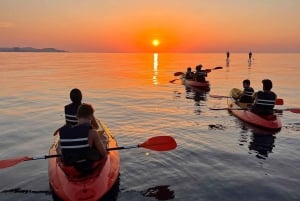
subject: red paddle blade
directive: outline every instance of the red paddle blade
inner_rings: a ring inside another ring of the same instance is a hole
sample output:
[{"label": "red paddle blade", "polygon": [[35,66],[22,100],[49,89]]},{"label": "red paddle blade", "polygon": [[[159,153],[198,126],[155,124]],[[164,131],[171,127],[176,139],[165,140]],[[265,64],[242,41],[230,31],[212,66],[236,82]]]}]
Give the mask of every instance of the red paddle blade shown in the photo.
[{"label": "red paddle blade", "polygon": [[215,69],[213,70],[219,69],[223,69],[223,67],[219,66],[212,69]]},{"label": "red paddle blade", "polygon": [[0,163],[0,169],[1,169],[13,166],[18,164],[24,161],[26,161],[32,159],[32,158],[25,156],[23,157],[22,157],[11,159],[1,160]]},{"label": "red paddle blade", "polygon": [[300,108],[290,108],[285,110],[295,113],[300,113]]},{"label": "red paddle blade", "polygon": [[176,72],[175,71],[174,76],[179,76],[185,73],[181,72]]},{"label": "red paddle blade", "polygon": [[171,83],[173,83],[177,80],[179,79],[174,79],[169,81]]},{"label": "red paddle blade", "polygon": [[275,105],[284,105],[284,103],[283,99],[279,98],[277,99],[276,100]]},{"label": "red paddle blade", "polygon": [[149,139],[145,142],[139,145],[139,147],[141,147],[157,151],[168,151],[176,148],[177,146],[177,144],[174,138],[170,136],[157,136]]}]

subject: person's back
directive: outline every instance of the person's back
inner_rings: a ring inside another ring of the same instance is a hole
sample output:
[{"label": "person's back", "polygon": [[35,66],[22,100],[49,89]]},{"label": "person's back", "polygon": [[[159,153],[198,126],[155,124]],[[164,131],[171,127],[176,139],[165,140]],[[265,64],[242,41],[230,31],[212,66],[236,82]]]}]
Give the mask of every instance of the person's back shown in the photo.
[{"label": "person's back", "polygon": [[242,93],[239,98],[239,102],[244,103],[253,103],[253,96],[254,90],[251,86],[250,88],[250,80],[247,79],[243,81],[243,85],[244,89]]},{"label": "person's back", "polygon": [[194,78],[196,78],[193,80],[200,82],[204,82],[206,81],[205,78],[207,75],[206,71],[201,70],[202,66],[203,65],[198,65],[196,68],[196,70]]},{"label": "person's back", "polygon": [[187,71],[185,75],[185,78],[188,79],[193,79],[194,75],[193,71],[192,73],[190,66],[189,68],[188,66]]},{"label": "person's back", "polygon": [[64,163],[66,165],[73,165],[77,162],[81,160],[85,160],[87,157],[88,152],[90,148],[88,141],[88,136],[90,128],[91,127],[87,124],[82,124],[73,126],[66,125],[59,129],[60,139],[60,145]]},{"label": "person's back", "polygon": [[259,91],[254,95],[255,101],[253,106],[252,111],[257,114],[266,115],[273,114],[273,110],[275,106],[277,95],[273,92],[271,91],[272,87],[272,83],[271,80],[266,79],[262,81],[263,85],[263,91]]},{"label": "person's back", "polygon": [[75,125],[78,123],[77,116],[76,117],[78,108],[81,104],[82,98],[82,94],[80,90],[76,88],[75,88],[71,90],[70,94],[70,98],[72,102],[64,107],[65,116],[66,124],[69,125]]},{"label": "person's back", "polygon": [[60,141],[60,149],[62,154],[62,158],[65,165],[73,166],[79,170],[85,171],[90,170],[94,160],[99,160],[105,157],[107,153],[104,142],[101,142],[100,136],[96,130],[92,128],[91,123],[93,116],[93,109],[90,105],[86,104],[82,104],[78,109],[78,124],[74,126],[66,125],[59,129]]}]

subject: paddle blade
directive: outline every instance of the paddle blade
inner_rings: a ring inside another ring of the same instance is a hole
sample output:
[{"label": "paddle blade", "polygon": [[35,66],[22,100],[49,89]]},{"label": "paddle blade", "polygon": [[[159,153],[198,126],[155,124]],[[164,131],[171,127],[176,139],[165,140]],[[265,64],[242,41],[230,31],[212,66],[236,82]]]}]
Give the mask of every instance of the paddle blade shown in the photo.
[{"label": "paddle blade", "polygon": [[284,103],[283,99],[279,98],[277,99],[276,100],[275,105],[284,105]]},{"label": "paddle blade", "polygon": [[173,83],[177,80],[179,79],[174,79],[169,81],[171,83]]},{"label": "paddle blade", "polygon": [[143,143],[138,146],[141,147],[157,151],[168,151],[176,148],[177,146],[177,144],[174,138],[169,136],[157,136],[149,139]]},{"label": "paddle blade", "polygon": [[179,76],[185,74],[182,72],[176,72],[175,71],[174,76]]},{"label": "paddle blade", "polygon": [[285,110],[295,113],[300,113],[300,108],[290,108]]},{"label": "paddle blade", "polygon": [[26,157],[22,157],[11,159],[1,160],[0,163],[0,169],[1,169],[13,166],[18,164],[24,161],[28,161],[28,160],[32,159],[32,158],[25,156]]},{"label": "paddle blade", "polygon": [[217,95],[210,95],[210,97],[215,98],[232,98],[228,96]]},{"label": "paddle blade", "polygon": [[216,70],[219,69],[223,69],[223,67],[219,66],[212,69]]}]

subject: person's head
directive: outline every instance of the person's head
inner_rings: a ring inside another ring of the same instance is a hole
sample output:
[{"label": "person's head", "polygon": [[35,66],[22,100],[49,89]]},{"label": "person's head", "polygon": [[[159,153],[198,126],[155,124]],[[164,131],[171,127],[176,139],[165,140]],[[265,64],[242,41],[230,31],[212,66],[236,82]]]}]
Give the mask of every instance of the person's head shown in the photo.
[{"label": "person's head", "polygon": [[263,81],[262,79],[263,89],[263,90],[270,91],[272,88],[272,81],[268,79],[264,79]]},{"label": "person's head", "polygon": [[81,118],[85,119],[89,119],[91,120],[93,118],[94,110],[92,106],[88,104],[81,104],[78,109],[77,114],[78,119]]},{"label": "person's head", "polygon": [[191,72],[191,67],[188,67],[187,70],[189,72]]},{"label": "person's head", "polygon": [[71,90],[70,94],[70,98],[73,103],[77,104],[81,104],[82,98],[82,94],[80,90],[76,88],[75,88]]},{"label": "person's head", "polygon": [[250,80],[246,79],[244,80],[243,81],[243,86],[245,87],[249,87],[250,85]]},{"label": "person's head", "polygon": [[202,66],[201,64],[200,64],[196,66],[196,70],[198,71],[201,70]]}]

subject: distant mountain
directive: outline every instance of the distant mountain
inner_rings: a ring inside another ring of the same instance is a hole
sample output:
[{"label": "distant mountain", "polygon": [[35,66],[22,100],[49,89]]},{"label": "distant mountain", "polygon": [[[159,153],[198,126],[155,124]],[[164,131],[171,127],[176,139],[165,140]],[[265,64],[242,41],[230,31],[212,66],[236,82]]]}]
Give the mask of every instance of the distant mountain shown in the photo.
[{"label": "distant mountain", "polygon": [[53,48],[44,48],[40,49],[29,47],[20,47],[6,48],[8,47],[1,48],[0,46],[0,52],[68,52],[64,50],[60,50]]}]

